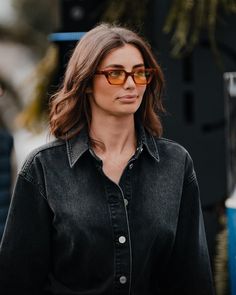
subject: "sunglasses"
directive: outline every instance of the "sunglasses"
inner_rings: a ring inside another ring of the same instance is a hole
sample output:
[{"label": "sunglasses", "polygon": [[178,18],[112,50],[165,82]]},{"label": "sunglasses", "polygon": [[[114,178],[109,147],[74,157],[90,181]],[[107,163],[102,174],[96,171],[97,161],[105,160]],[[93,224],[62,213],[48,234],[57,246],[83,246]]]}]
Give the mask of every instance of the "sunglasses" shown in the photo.
[{"label": "sunglasses", "polygon": [[123,85],[126,81],[129,76],[131,76],[136,85],[146,85],[150,83],[156,70],[154,69],[138,69],[131,71],[133,72],[128,72],[124,70],[118,69],[114,69],[112,70],[106,70],[98,71],[94,74],[99,75],[104,75],[106,78],[109,84],[114,85]]}]

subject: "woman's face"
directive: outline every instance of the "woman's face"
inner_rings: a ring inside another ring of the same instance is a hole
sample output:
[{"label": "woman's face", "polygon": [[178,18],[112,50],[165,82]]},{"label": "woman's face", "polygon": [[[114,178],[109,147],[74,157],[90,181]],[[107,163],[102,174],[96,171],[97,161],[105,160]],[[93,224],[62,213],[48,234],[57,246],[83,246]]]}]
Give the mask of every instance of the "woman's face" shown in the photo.
[{"label": "woman's face", "polygon": [[[123,85],[110,85],[104,75],[95,75],[93,80],[92,89],[91,104],[92,118],[98,114],[102,115],[119,116],[129,116],[135,113],[141,104],[146,87],[146,85],[137,85],[131,76],[129,76]],[[134,46],[126,44],[125,46],[113,50],[103,59],[98,68],[98,71],[119,69],[131,72],[136,69],[144,69],[144,60],[139,50]]]}]

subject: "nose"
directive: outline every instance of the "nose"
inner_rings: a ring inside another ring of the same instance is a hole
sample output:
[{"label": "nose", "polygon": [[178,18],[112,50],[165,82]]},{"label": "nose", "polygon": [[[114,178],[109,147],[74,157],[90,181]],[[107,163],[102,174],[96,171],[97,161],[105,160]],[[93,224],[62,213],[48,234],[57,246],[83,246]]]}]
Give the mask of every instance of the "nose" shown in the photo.
[{"label": "nose", "polygon": [[126,89],[130,89],[131,88],[132,89],[136,87],[136,85],[134,81],[132,76],[130,75],[129,75],[126,80],[124,84],[124,88]]}]

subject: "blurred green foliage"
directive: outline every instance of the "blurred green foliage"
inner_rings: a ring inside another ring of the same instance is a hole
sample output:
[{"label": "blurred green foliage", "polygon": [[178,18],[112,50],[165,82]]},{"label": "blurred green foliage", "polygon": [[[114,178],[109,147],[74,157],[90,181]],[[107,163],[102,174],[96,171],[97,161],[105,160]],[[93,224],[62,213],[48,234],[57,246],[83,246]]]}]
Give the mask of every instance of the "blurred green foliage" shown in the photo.
[{"label": "blurred green foliage", "polygon": [[[208,37],[213,53],[219,62],[219,54],[215,38],[216,28],[217,22],[221,21],[221,17],[222,13],[226,14],[236,13],[236,0],[172,0],[169,4],[169,10],[164,23],[163,32],[172,35],[171,42],[172,46],[171,55],[175,58],[180,58],[192,51],[199,41],[202,33],[207,33]],[[112,0],[107,0],[107,7],[101,19],[105,21],[126,24],[132,27],[144,27],[145,18],[148,14],[148,10],[151,0],[142,0],[138,2],[135,0],[122,0],[118,1]]]},{"label": "blurred green foliage", "polygon": [[200,34],[207,31],[208,38],[214,55],[219,59],[219,54],[215,38],[217,20],[220,21],[222,13],[228,14],[232,13],[236,13],[236,0],[173,0],[168,14],[166,20],[163,30],[166,33],[172,33],[172,45],[173,45],[171,54],[175,57],[180,57],[191,52],[198,43],[200,38]]}]

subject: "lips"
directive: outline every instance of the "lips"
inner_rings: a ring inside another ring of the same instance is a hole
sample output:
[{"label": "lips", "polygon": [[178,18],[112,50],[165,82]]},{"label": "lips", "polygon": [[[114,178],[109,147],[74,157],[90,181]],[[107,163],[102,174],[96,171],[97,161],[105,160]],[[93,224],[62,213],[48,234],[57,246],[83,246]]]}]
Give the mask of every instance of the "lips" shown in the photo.
[{"label": "lips", "polygon": [[118,97],[118,99],[128,99],[126,100],[131,99],[136,99],[137,97],[137,95],[126,95]]}]

